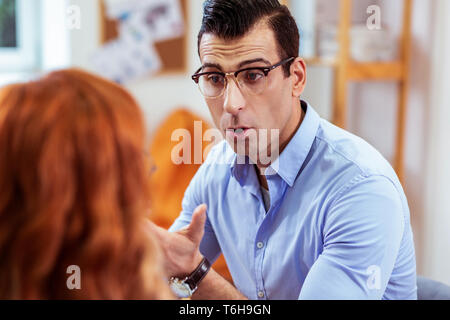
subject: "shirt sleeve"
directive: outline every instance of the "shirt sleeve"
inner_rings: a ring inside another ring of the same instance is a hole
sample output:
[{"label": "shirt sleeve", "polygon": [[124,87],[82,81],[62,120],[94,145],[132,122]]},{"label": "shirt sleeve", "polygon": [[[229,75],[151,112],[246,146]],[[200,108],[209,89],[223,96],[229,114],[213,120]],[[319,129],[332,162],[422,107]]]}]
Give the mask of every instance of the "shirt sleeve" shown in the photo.
[{"label": "shirt sleeve", "polygon": [[[203,195],[206,189],[206,185],[202,182],[204,173],[203,169],[205,163],[199,170],[192,180],[185,193],[182,203],[182,210],[179,216],[169,229],[170,232],[174,232],[188,226],[192,219],[192,215],[194,211],[199,205],[207,204],[208,206],[207,197]],[[205,225],[204,235],[200,245],[200,252],[205,257],[213,264],[221,254],[221,250],[217,240],[209,218],[207,213],[207,218]]]},{"label": "shirt sleeve", "polygon": [[370,299],[377,300],[382,299],[394,267],[400,246],[405,225],[403,206],[400,193],[389,179],[383,176],[364,177],[360,176],[350,183],[339,193],[327,212],[323,228],[324,247],[322,253],[312,266],[304,282],[299,298],[308,300],[319,299]]}]

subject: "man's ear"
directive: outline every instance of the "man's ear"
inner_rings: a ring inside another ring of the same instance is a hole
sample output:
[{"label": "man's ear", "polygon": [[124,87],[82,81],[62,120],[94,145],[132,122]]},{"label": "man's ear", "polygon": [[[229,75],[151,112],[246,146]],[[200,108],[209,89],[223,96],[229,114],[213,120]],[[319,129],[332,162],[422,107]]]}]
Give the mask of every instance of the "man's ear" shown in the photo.
[{"label": "man's ear", "polygon": [[290,69],[291,73],[291,77],[293,82],[292,95],[294,97],[299,98],[300,96],[303,92],[306,85],[307,76],[306,75],[306,65],[303,59],[299,57],[294,60],[294,61],[291,65]]}]

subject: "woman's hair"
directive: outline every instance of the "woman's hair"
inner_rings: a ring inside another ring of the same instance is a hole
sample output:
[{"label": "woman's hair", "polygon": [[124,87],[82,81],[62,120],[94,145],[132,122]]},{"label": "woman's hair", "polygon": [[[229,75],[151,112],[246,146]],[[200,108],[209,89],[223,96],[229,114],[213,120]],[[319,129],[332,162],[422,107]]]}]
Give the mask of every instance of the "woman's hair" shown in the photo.
[{"label": "woman's hair", "polygon": [[[151,236],[144,231],[144,221],[148,207],[147,171],[144,148],[145,130],[140,110],[133,98],[123,89],[110,82],[80,70],[73,69],[54,72],[37,81],[9,86],[0,91],[0,299],[162,299],[171,297],[162,272],[160,251]],[[78,266],[81,273],[81,289],[69,290],[72,275],[70,266]]]},{"label": "woman's hair", "polygon": [[[202,38],[205,33],[214,35],[226,40],[231,40],[238,39],[244,36],[259,22],[265,19],[269,27],[273,30],[277,42],[278,52],[280,59],[284,59],[292,57],[297,57],[299,53],[300,37],[298,27],[294,18],[291,14],[287,6],[283,5],[277,0],[206,0],[203,5],[203,18],[201,28],[198,35],[198,48],[200,48]],[[292,62],[283,65],[286,77],[290,76],[290,67]]]}]

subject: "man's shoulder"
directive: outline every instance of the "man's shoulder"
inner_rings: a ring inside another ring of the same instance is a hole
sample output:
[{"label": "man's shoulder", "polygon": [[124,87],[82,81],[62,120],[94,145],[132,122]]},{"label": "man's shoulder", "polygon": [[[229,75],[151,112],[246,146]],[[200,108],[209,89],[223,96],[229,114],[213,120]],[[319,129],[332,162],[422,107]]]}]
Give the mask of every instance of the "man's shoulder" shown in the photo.
[{"label": "man's shoulder", "polygon": [[[338,165],[334,168],[341,170],[344,166],[348,170],[353,171],[355,175],[374,176],[385,176],[394,181],[397,181],[397,176],[391,165],[380,152],[369,143],[363,139],[322,119],[316,136],[318,147],[322,149],[326,149],[327,153],[331,155]],[[339,163],[342,167],[340,169]]]}]

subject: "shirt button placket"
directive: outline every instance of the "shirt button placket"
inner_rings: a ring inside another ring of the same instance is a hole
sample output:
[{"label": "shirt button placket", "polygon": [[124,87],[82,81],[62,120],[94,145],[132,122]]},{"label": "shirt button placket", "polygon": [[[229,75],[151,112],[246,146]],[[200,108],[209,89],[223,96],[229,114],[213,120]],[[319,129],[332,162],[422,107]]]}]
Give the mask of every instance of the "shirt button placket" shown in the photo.
[{"label": "shirt button placket", "polygon": [[[260,279],[260,283],[258,285],[259,288],[257,288],[257,296],[259,299],[263,299],[265,298],[265,294],[262,287],[261,287],[263,282],[262,280],[262,276],[260,268],[258,268],[258,278]],[[258,260],[260,260],[260,267],[262,267],[262,264],[263,250],[265,246],[265,243],[262,241],[258,241],[256,244]]]}]

